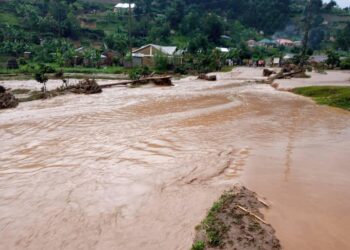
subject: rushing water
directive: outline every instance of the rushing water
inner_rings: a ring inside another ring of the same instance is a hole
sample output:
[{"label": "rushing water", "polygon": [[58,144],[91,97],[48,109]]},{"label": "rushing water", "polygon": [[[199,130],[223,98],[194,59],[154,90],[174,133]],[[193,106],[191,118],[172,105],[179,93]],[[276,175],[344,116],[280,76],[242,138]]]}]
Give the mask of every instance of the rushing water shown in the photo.
[{"label": "rushing water", "polygon": [[350,114],[344,111],[316,105],[307,99],[285,92],[277,91],[266,85],[251,84],[227,79],[213,83],[187,79],[176,82],[176,87],[149,87],[133,89],[119,88],[106,89],[101,95],[83,96],[67,95],[48,100],[22,104],[15,110],[0,111],[0,221],[1,249],[181,249],[189,249],[194,233],[194,227],[199,223],[214,200],[224,191],[236,183],[241,183],[254,190],[261,196],[266,197],[272,205],[265,213],[269,222],[274,226],[285,249],[350,249],[350,213]]}]

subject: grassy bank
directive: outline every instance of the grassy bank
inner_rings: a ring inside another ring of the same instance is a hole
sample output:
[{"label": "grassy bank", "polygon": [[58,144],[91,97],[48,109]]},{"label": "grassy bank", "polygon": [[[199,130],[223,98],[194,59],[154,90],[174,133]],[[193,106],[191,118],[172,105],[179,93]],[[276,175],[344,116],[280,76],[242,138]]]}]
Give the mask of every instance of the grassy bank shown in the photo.
[{"label": "grassy bank", "polygon": [[350,87],[344,87],[338,86],[340,87],[326,86],[314,86],[310,87],[306,87],[298,88],[293,89],[293,93],[313,98],[317,103],[323,105],[327,105],[344,109],[350,111]]}]

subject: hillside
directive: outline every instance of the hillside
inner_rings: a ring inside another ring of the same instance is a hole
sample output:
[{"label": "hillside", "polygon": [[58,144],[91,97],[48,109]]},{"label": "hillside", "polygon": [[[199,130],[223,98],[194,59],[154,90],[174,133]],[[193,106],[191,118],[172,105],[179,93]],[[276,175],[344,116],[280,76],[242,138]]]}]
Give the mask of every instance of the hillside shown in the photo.
[{"label": "hillside", "polygon": [[[161,0],[157,1],[145,0],[135,0],[137,8],[132,12],[131,28],[132,47],[137,47],[150,43],[165,45],[174,45],[191,53],[195,53],[199,51],[207,51],[215,47],[223,47],[236,48],[240,58],[251,57],[251,52],[246,50],[246,41],[251,39],[258,40],[265,38],[285,38],[295,40],[301,40],[303,31],[303,14],[305,7],[305,1],[297,0],[212,0],[208,1],[194,0]],[[8,0],[0,5],[0,60],[6,61],[9,56],[19,57],[26,51],[30,51],[35,61],[48,62],[61,61],[65,58],[74,56],[74,49],[84,46],[87,56],[97,58],[99,53],[107,49],[117,51],[123,58],[128,50],[128,33],[129,27],[127,11],[119,14],[113,12],[113,6],[117,1],[102,0],[96,1],[64,0],[58,1],[48,0]],[[321,0],[312,0],[320,3],[317,17],[310,34],[310,45],[312,49],[319,50],[339,47],[347,50],[347,42],[350,38],[350,25],[348,34],[343,30],[350,19],[349,10],[344,10],[328,5],[322,5]],[[257,57],[281,53],[277,50],[270,51],[253,51]],[[336,40],[339,33],[344,38],[339,44]]]}]

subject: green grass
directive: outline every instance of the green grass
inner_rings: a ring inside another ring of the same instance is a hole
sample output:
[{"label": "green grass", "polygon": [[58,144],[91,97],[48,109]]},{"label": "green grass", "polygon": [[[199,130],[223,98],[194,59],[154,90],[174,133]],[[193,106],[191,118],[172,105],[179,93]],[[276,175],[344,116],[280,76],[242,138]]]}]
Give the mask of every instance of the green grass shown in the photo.
[{"label": "green grass", "polygon": [[[63,72],[66,73],[72,73],[91,74],[118,74],[127,73],[128,71],[129,70],[122,67],[112,66],[110,67],[93,68],[85,67],[63,67]],[[34,64],[30,67],[26,65],[22,66],[21,65],[19,69],[12,69],[0,68],[0,74],[6,75],[11,74],[33,74],[35,71],[35,64]],[[57,71],[61,69],[61,67],[58,66],[53,64],[49,64]]]},{"label": "green grass", "polygon": [[11,91],[13,94],[26,94],[30,92],[32,90],[28,89],[15,89]]},{"label": "green grass", "polygon": [[196,241],[192,246],[191,250],[204,250],[205,248],[205,242],[203,241]]},{"label": "green grass", "polygon": [[227,194],[225,194],[218,200],[220,201],[215,202],[212,207],[209,211],[207,216],[202,223],[203,227],[205,230],[208,241],[209,246],[214,247],[218,247],[222,245],[222,238],[223,236],[226,232],[228,230],[224,223],[218,218],[218,214],[223,210],[224,204],[227,200],[228,198]]},{"label": "green grass", "polygon": [[323,105],[327,105],[344,109],[350,111],[350,87],[332,86],[315,86],[311,87],[307,87],[297,88],[293,89],[293,92],[297,94],[313,98],[317,103]]},{"label": "green grass", "polygon": [[96,74],[100,73],[107,74],[121,74],[127,72],[125,71],[127,70],[122,67],[108,67],[96,68],[78,67],[73,67],[69,68],[65,67],[66,68],[63,68],[64,73],[75,73],[92,74]]},{"label": "green grass", "polygon": [[224,66],[221,68],[221,72],[231,72],[232,71],[234,67],[232,66],[226,66],[228,65]]}]

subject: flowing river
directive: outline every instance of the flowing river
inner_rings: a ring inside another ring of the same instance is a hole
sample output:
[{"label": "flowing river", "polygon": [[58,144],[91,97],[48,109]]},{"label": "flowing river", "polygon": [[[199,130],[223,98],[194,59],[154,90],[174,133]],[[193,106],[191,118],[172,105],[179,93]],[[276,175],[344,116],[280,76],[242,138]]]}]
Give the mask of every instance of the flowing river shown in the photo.
[{"label": "flowing river", "polygon": [[350,112],[317,105],[307,98],[276,90],[269,86],[234,79],[232,73],[221,74],[218,82],[205,82],[188,78],[176,81],[174,87],[111,88],[98,95],[85,96],[67,95],[47,100],[22,103],[17,109],[0,111],[0,249],[81,249],[160,250],[189,249],[193,240],[195,226],[201,221],[212,204],[222,193],[236,183],[240,183],[253,190],[270,202],[271,208],[265,211],[266,219],[275,229],[284,249],[350,249]]}]

